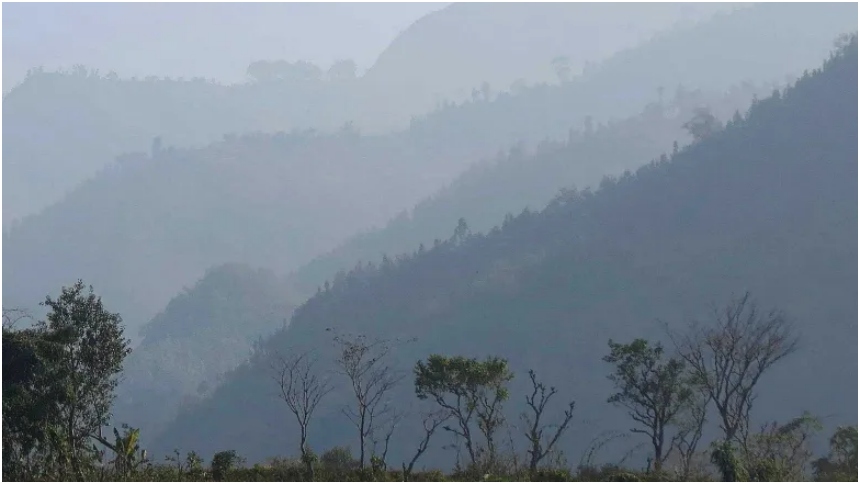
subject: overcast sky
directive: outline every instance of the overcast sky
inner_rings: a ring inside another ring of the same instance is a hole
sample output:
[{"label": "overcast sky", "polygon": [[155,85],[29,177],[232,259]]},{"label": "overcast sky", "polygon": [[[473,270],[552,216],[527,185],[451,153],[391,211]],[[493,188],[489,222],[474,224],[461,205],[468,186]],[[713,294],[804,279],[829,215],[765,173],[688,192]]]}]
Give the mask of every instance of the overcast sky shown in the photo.
[{"label": "overcast sky", "polygon": [[178,77],[201,76],[231,82],[243,80],[246,66],[252,61],[262,59],[310,60],[324,67],[341,58],[353,58],[362,70],[366,69],[397,34],[426,13],[443,8],[445,3],[90,3],[3,3],[3,70],[4,92],[22,79],[28,68],[43,65],[47,70],[79,63],[97,68],[104,72],[113,70],[123,77],[152,75]]}]

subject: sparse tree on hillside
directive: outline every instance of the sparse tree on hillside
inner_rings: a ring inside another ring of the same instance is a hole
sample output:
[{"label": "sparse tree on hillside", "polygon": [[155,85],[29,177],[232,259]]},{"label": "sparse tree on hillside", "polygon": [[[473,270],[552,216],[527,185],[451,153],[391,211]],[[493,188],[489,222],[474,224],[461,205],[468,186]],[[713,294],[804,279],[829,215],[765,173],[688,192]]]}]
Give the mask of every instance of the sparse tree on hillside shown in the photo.
[{"label": "sparse tree on hillside", "polygon": [[476,419],[479,430],[485,438],[487,455],[484,463],[486,468],[491,466],[495,458],[495,446],[494,435],[504,422],[502,407],[509,395],[506,385],[513,377],[506,360],[494,356],[481,361],[460,356],[454,357],[447,357],[440,355],[432,355],[425,361],[418,361],[415,368],[415,390],[419,399],[431,399],[457,421],[457,427],[445,426],[445,430],[463,439],[473,465],[479,465],[482,458],[482,449],[478,447],[473,435],[472,422]]},{"label": "sparse tree on hillside", "polygon": [[571,77],[572,68],[570,59],[565,56],[556,56],[551,62],[554,70],[561,83],[565,83],[570,81]]},{"label": "sparse tree on hillside", "polygon": [[340,60],[333,63],[327,72],[328,81],[346,81],[355,80],[356,77],[357,67],[356,63],[352,59]]},{"label": "sparse tree on hillside", "polygon": [[[561,423],[556,425],[542,424],[541,419],[545,416],[546,407],[550,400],[557,392],[556,387],[550,387],[548,393],[546,386],[541,382],[537,381],[536,373],[530,369],[529,374],[533,389],[532,393],[526,396],[526,402],[532,415],[523,412],[521,416],[527,426],[524,433],[531,447],[528,452],[530,458],[529,471],[534,477],[540,463],[553,449],[562,435],[567,429],[572,419],[575,403],[572,399],[568,404]],[[544,431],[555,428],[555,432],[551,432],[548,439],[544,439]]]},{"label": "sparse tree on hillside", "polygon": [[681,357],[688,365],[696,382],[706,390],[718,412],[725,441],[738,443],[745,450],[749,431],[750,413],[756,397],[756,387],[764,373],[775,364],[796,351],[799,342],[791,325],[781,312],[774,310],[762,314],[748,292],[741,297],[734,300],[721,309],[714,308],[714,325],[707,327],[692,326],[687,334],[680,335],[670,332],[673,341]]},{"label": "sparse tree on hillside", "polygon": [[709,137],[722,129],[720,121],[711,113],[710,109],[704,107],[694,109],[694,116],[682,126],[690,133],[694,140],[699,141]]},{"label": "sparse tree on hillside", "polygon": [[608,377],[615,385],[617,392],[608,399],[608,403],[614,403],[627,409],[630,417],[640,425],[631,429],[631,432],[645,434],[650,438],[653,448],[653,465],[656,472],[660,471],[674,444],[677,437],[673,435],[668,450],[666,446],[667,430],[691,398],[692,392],[684,380],[684,362],[673,358],[664,361],[664,350],[660,344],[652,346],[644,339],[637,339],[629,344],[619,344],[609,340],[610,354],[604,357],[604,361],[615,366],[613,373]]},{"label": "sparse tree on hillside", "polygon": [[328,381],[320,377],[315,370],[316,360],[311,358],[308,353],[302,353],[285,357],[281,355],[274,355],[271,362],[274,379],[278,385],[281,397],[295,417],[300,429],[300,449],[302,460],[312,481],[314,477],[313,454],[307,444],[309,425],[314,412],[321,401],[332,389]]}]

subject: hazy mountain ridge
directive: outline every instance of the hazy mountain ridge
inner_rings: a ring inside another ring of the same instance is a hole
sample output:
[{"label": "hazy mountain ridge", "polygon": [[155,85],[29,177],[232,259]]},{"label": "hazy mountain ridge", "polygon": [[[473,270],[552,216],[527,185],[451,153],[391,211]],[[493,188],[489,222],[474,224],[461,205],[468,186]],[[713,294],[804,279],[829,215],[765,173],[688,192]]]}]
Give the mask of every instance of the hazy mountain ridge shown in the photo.
[{"label": "hazy mountain ridge", "polygon": [[198,282],[172,299],[163,310],[142,329],[142,339],[124,365],[124,379],[118,390],[119,397],[113,416],[119,421],[132,421],[153,433],[159,432],[162,426],[174,417],[180,405],[199,399],[217,386],[222,375],[234,369],[250,355],[253,343],[285,325],[293,308],[292,300],[285,284],[271,272],[236,264],[229,264],[210,269]]},{"label": "hazy mountain ridge", "polygon": [[596,187],[604,176],[638,168],[646,159],[656,159],[662,154],[671,152],[673,141],[685,145],[691,138],[682,126],[692,118],[697,109],[706,108],[722,121],[729,120],[736,111],[745,111],[754,98],[769,95],[773,91],[748,85],[731,88],[725,95],[679,90],[672,99],[650,103],[639,115],[623,120],[581,128],[571,128],[566,141],[543,140],[532,154],[519,145],[494,160],[475,164],[450,184],[392,220],[383,228],[362,233],[339,245],[334,251],[316,258],[296,271],[290,279],[304,292],[311,291],[340,271],[351,269],[357,262],[379,262],[383,254],[395,254],[409,251],[421,244],[429,246],[434,239],[446,236],[459,218],[464,217],[471,229],[484,232],[490,229],[509,213],[518,213],[526,207],[536,208],[545,206],[558,192],[560,187]]},{"label": "hazy mountain ridge", "polygon": [[[66,74],[37,71],[27,80],[4,96],[4,155],[7,181],[4,199],[4,228],[14,219],[34,213],[56,201],[119,154],[149,149],[155,137],[163,137],[163,144],[189,148],[215,142],[225,133],[263,132],[311,128],[332,132],[350,122],[366,132],[382,133],[400,129],[444,99],[467,99],[443,91],[440,97],[404,82],[410,68],[395,69],[397,61],[381,59],[380,72],[333,82],[320,70],[314,77],[227,87],[198,79],[182,81],[151,78],[136,81],[119,79],[109,74],[96,75],[81,66]],[[523,140],[534,143],[546,137],[563,137],[570,126],[579,125],[587,114],[598,120],[629,116],[652,100],[660,85],[670,93],[680,83],[692,88],[723,89],[747,75],[752,82],[781,81],[824,56],[837,33],[856,28],[856,5],[758,5],[688,27],[680,27],[626,50],[602,67],[605,57],[631,43],[622,43],[588,59],[596,64],[583,77],[561,86],[536,86],[525,96],[502,96],[505,101],[482,107],[474,106],[417,121],[416,131],[445,130],[456,140],[464,136],[463,124],[475,129],[478,120],[496,134],[494,150]],[[519,110],[518,123],[498,126],[499,113]],[[613,5],[574,4],[563,8],[575,13],[580,9],[618,9]],[[506,83],[490,82],[488,96],[510,89]],[[456,5],[449,7],[456,19],[459,9],[481,9],[486,7]],[[530,71],[506,59],[504,70]],[[689,45],[715,45],[715,50],[697,51]],[[518,16],[540,25],[547,19],[533,16]],[[553,21],[569,19],[578,26],[583,22],[566,14]],[[539,62],[547,66],[557,53],[549,53]],[[486,76],[465,86],[479,89]],[[449,38],[444,29],[430,37]],[[763,27],[748,19],[766,19]],[[697,66],[680,72],[677,67],[683,65]],[[667,5],[665,14],[671,17],[674,7]],[[415,58],[407,52],[395,58]],[[51,143],[41,142],[47,136],[53,137]]]},{"label": "hazy mountain ridge", "polygon": [[[733,120],[724,130],[663,161],[604,183],[600,190],[566,193],[541,212],[526,212],[482,236],[458,229],[452,239],[413,255],[372,268],[357,269],[295,310],[291,325],[265,342],[265,349],[314,348],[325,358],[330,357],[327,328],[387,337],[417,337],[419,341],[396,352],[404,372],[416,359],[435,351],[472,356],[496,354],[509,358],[518,377],[511,394],[520,395],[525,371],[531,368],[577,400],[576,416],[589,422],[563,448],[574,459],[590,437],[585,430],[623,427],[619,413],[604,402],[609,390],[600,361],[606,340],[655,335],[657,318],[676,324],[705,314],[709,305],[749,288],[766,306],[783,308],[797,323],[803,338],[802,350],[767,377],[756,408],[767,409],[767,419],[787,419],[806,409],[842,422],[854,421],[857,402],[849,388],[855,384],[857,349],[851,336],[856,333],[857,195],[857,38],[846,50],[788,90],[755,104],[746,118]],[[262,355],[236,370],[208,399],[182,413],[158,440],[157,448],[177,447],[210,453],[228,446],[253,459],[261,459],[295,445],[282,402],[263,396],[271,383],[264,376]],[[335,393],[318,417],[311,444],[324,449],[354,440],[338,411],[344,395]],[[407,423],[397,436],[395,463],[417,437]],[[396,395],[404,409],[415,399],[407,380]],[[426,462],[436,466],[438,454]],[[517,411],[515,398],[509,411]]]},{"label": "hazy mountain ridge", "polygon": [[[439,150],[417,145],[404,136],[360,136],[349,130],[330,135],[304,133],[232,137],[198,150],[161,148],[150,155],[126,155],[48,209],[4,234],[4,277],[11,281],[3,295],[12,303],[29,308],[54,288],[81,277],[104,289],[104,293],[125,316],[132,332],[155,314],[175,293],[211,266],[231,261],[269,267],[282,273],[333,247],[346,237],[371,224],[380,224],[397,213],[397,207],[412,205],[457,174],[487,146],[447,146]],[[68,243],[57,247],[53,241],[61,235]]]},{"label": "hazy mountain ridge", "polygon": [[486,82],[497,90],[504,90],[518,78],[530,82],[556,82],[558,78],[552,64],[553,58],[566,57],[571,76],[577,75],[587,61],[598,62],[619,50],[639,44],[655,33],[672,27],[677,23],[704,19],[716,12],[730,10],[735,4],[653,4],[649,5],[580,3],[486,4],[455,3],[443,9],[425,15],[393,40],[365,75],[372,85],[389,93],[387,100],[391,107],[407,102],[415,112],[421,112],[439,98],[466,99],[470,90]]},{"label": "hazy mountain ridge", "polygon": [[[592,115],[595,124],[615,113],[635,113],[658,96],[656,88],[640,104],[612,103],[612,92],[601,92],[600,84],[585,80],[555,86],[540,86],[514,94],[482,98],[438,111],[415,121],[409,130],[389,135],[361,136],[349,126],[329,134],[300,133],[230,137],[200,149],[173,149],[170,136],[151,145],[152,162],[145,156],[125,156],[91,180],[80,185],[61,201],[4,233],[7,248],[5,276],[13,281],[4,293],[13,304],[29,308],[55,288],[81,277],[106,290],[105,294],[125,316],[132,331],[153,316],[185,284],[189,284],[208,267],[231,261],[267,266],[279,272],[294,269],[370,226],[381,225],[454,179],[467,166],[520,141],[526,149],[541,140],[567,138],[571,127],[582,126],[585,118]],[[72,86],[92,86],[116,81],[92,78],[81,72]],[[86,248],[50,245],[62,233],[68,240],[86,242]],[[285,88],[277,83],[246,87],[260,94]],[[81,129],[86,141],[95,136],[92,129]],[[175,116],[155,109],[152,113],[169,119]],[[313,215],[301,208],[308,205],[318,207]],[[686,38],[679,34],[674,40],[683,46]],[[196,124],[177,116],[175,122]],[[47,144],[62,150],[63,143]],[[218,109],[231,109],[229,102]],[[324,206],[330,215],[322,216]]]}]

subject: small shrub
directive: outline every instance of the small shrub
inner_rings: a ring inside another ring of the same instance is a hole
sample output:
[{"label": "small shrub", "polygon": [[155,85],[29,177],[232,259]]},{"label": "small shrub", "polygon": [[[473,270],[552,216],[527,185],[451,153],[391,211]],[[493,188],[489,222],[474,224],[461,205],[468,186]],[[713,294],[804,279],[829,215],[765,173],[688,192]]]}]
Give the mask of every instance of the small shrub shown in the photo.
[{"label": "small shrub", "polygon": [[229,450],[216,453],[213,458],[211,466],[212,476],[214,480],[219,481],[225,480],[230,472],[234,469],[237,464],[240,464],[244,461],[238,455],[235,450]]}]

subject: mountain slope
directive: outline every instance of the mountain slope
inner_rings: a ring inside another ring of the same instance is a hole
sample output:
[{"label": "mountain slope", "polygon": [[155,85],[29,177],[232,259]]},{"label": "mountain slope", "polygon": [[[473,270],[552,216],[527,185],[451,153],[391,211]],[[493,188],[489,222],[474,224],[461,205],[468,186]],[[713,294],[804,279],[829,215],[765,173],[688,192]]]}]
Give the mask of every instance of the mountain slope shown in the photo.
[{"label": "mountain slope", "polygon": [[551,61],[557,56],[566,56],[574,86],[567,87],[568,96],[555,95],[553,100],[538,104],[545,89],[538,90],[528,102],[534,110],[522,120],[522,126],[566,126],[555,118],[564,112],[551,107],[554,100],[600,117],[629,115],[628,106],[642,106],[661,87],[670,92],[679,84],[706,89],[721,88],[745,78],[754,82],[783,81],[785,74],[796,74],[827,55],[833,38],[840,32],[857,30],[857,6],[852,4],[677,4],[585,3],[511,4],[456,4],[423,17],[396,39],[364,77],[382,96],[369,96],[378,100],[366,109],[385,109],[390,112],[423,112],[456,87],[461,93],[453,99],[465,99],[486,80],[493,91],[516,90],[518,82],[557,82]]},{"label": "mountain slope", "polygon": [[716,12],[730,10],[734,5],[651,4],[535,3],[484,4],[456,3],[438,11],[427,14],[402,32],[381,54],[366,76],[368,80],[377,83],[402,83],[415,90],[445,94],[461,91],[462,95],[485,81],[494,86],[507,86],[520,77],[532,82],[558,80],[550,62],[557,56],[567,56],[573,73],[577,73],[585,62],[603,59],[621,49],[631,47],[678,22],[705,19]]},{"label": "mountain slope", "polygon": [[[4,297],[12,304],[29,308],[48,293],[81,277],[95,284],[124,316],[132,331],[151,318],[179,290],[213,265],[234,261],[285,271],[294,269],[368,227],[380,225],[448,183],[470,164],[522,140],[525,149],[547,138],[564,139],[591,114],[596,122],[637,112],[658,97],[657,87],[637,79],[665,82],[648,74],[665,69],[673,61],[655,57],[655,44],[649,43],[624,54],[624,84],[607,90],[605,78],[589,76],[560,86],[539,86],[513,94],[478,99],[418,118],[408,130],[389,135],[358,136],[350,128],[326,135],[298,133],[229,138],[203,148],[172,150],[152,145],[152,156],[126,156],[69,193],[64,199],[4,232]],[[51,143],[42,142],[51,133],[70,133],[75,146],[97,147],[101,154],[82,158],[94,162],[123,143],[102,150],[105,125],[119,130],[106,137],[120,141],[122,132],[140,138],[167,128],[165,145],[187,136],[201,142],[228,126],[245,129],[262,125],[274,126],[287,114],[314,106],[319,84],[253,84],[235,91],[199,83],[147,82],[129,84],[83,75],[71,76],[71,82],[45,74],[19,92],[47,110],[32,110],[12,92],[4,101],[4,110],[16,105],[25,118],[11,116],[4,129],[16,135],[4,138],[7,196],[15,189],[28,196],[36,194],[23,179],[72,181],[76,176],[85,177],[78,153],[60,135]],[[732,72],[750,56],[770,55],[782,61],[769,63],[758,75],[779,79],[806,66],[769,40],[762,44],[734,45],[738,52],[693,65],[701,83],[725,70]],[[812,25],[806,38],[814,50],[830,43],[836,24],[855,21],[832,15],[854,5],[813,5],[801,10],[775,8],[764,12],[778,39],[790,35],[800,11]],[[721,45],[733,26],[750,30],[759,24],[743,20],[749,8],[691,29],[681,30],[659,45],[669,52],[688,52],[692,45]],[[134,92],[148,109],[126,109]],[[56,105],[43,95],[50,87],[63,102]],[[678,89],[667,99],[688,96],[690,90]],[[91,108],[111,116],[83,116]],[[56,106],[76,119],[56,117]],[[732,85],[709,82],[716,92]],[[62,168],[51,169],[58,159],[69,160]],[[184,111],[188,99],[196,108]],[[387,112],[380,103],[373,111]],[[636,93],[625,97],[624,88]]]},{"label": "mountain slope", "polygon": [[62,285],[81,278],[94,285],[119,310],[133,333],[185,285],[190,284],[209,267],[229,261],[267,267],[283,273],[334,247],[338,242],[370,225],[380,224],[396,214],[400,206],[410,206],[455,177],[469,161],[494,148],[481,144],[481,140],[464,145],[450,144],[438,149],[427,139],[417,143],[405,135],[365,136],[346,130],[330,135],[302,133],[232,137],[198,150],[160,149],[149,155],[125,156],[68,195],[59,203],[4,234],[4,303],[29,308]]},{"label": "mountain slope", "polygon": [[174,417],[181,403],[201,398],[217,385],[222,375],[232,370],[249,356],[253,342],[284,326],[293,308],[284,284],[269,271],[251,269],[241,265],[225,265],[210,269],[194,286],[173,298],[159,314],[143,328],[143,338],[124,364],[124,379],[117,390],[119,397],[114,408],[114,419],[119,422],[130,422],[154,432]]},{"label": "mountain slope", "polygon": [[[35,213],[51,205],[122,153],[148,150],[157,136],[167,145],[189,148],[215,142],[226,133],[269,132],[309,128],[332,131],[351,121],[366,132],[382,133],[405,128],[411,118],[429,112],[440,99],[468,99],[470,90],[486,80],[493,81],[485,98],[492,99],[511,84],[482,74],[498,71],[526,78],[534,62],[549,70],[551,58],[564,53],[574,61],[588,60],[597,64],[584,75],[565,85],[539,85],[520,96],[503,95],[499,103],[473,103],[416,121],[415,133],[433,131],[456,140],[472,137],[492,139],[494,151],[519,139],[533,143],[548,137],[560,138],[590,114],[597,120],[630,116],[656,97],[660,85],[670,94],[680,82],[688,88],[723,90],[745,76],[753,83],[784,80],[825,56],[833,38],[840,32],[856,29],[856,4],[759,5],[685,27],[680,27],[641,44],[634,27],[646,24],[649,34],[666,27],[690,8],[703,12],[724,8],[716,5],[630,4],[498,4],[454,5],[415,24],[414,34],[407,31],[378,62],[376,67],[361,78],[333,80],[319,72],[317,77],[224,86],[197,79],[122,79],[77,68],[66,74],[38,70],[3,97],[4,176],[3,223],[7,229],[13,220]],[[453,22],[471,41],[449,44],[457,39],[445,25]],[[444,86],[451,84],[465,87],[464,95],[456,95]],[[546,36],[526,35],[546,29],[548,21],[554,28]],[[475,30],[496,36],[488,39],[469,33]],[[463,62],[478,72],[455,67]],[[548,50],[556,47],[568,49],[562,52]],[[424,71],[438,69],[433,76]]]},{"label": "mountain slope", "polygon": [[[607,339],[662,338],[657,318],[678,324],[691,317],[707,317],[707,306],[749,288],[765,306],[782,308],[796,321],[803,338],[802,353],[784,362],[763,380],[754,418],[785,420],[806,409],[842,422],[856,422],[857,242],[857,37],[821,70],[805,76],[791,89],[755,104],[746,118],[734,120],[722,131],[664,161],[603,184],[599,190],[564,194],[539,213],[527,212],[482,236],[461,232],[437,246],[375,268],[361,267],[295,310],[290,326],[268,339],[263,349],[314,348],[326,362],[333,356],[328,329],[384,337],[418,338],[416,343],[398,348],[395,355],[403,371],[431,352],[477,356],[497,354],[508,358],[517,374],[508,411],[511,418],[520,410],[525,371],[530,368],[577,400],[576,418],[584,420],[562,446],[569,459],[575,459],[591,438],[603,430],[627,430],[623,412],[604,403],[610,390],[601,361]],[[265,376],[264,352],[237,370],[206,401],[185,410],[159,439],[155,449],[193,449],[206,455],[229,447],[254,460],[297,450],[292,427],[282,403],[268,396],[272,384]],[[339,411],[346,395],[343,381],[316,418],[311,443],[317,450],[354,442],[347,422]],[[420,421],[412,414],[395,435],[390,462],[399,462],[412,449]],[[448,441],[438,440],[425,465],[450,465],[454,458],[438,449]],[[411,409],[415,397],[406,382],[394,397],[402,411]]]},{"label": "mountain slope", "polygon": [[[507,213],[528,206],[544,206],[557,192],[559,186],[574,184],[596,184],[603,175],[639,167],[643,155],[655,157],[670,148],[674,139],[687,140],[681,124],[691,117],[694,110],[702,106],[711,106],[718,118],[727,119],[736,108],[748,105],[756,91],[739,89],[725,96],[693,93],[664,105],[652,104],[639,116],[607,126],[599,126],[589,134],[572,130],[568,143],[557,145],[552,143],[544,144],[534,158],[520,153],[470,169],[445,189],[417,205],[411,217],[398,217],[383,230],[368,233],[352,239],[334,251],[299,269],[289,281],[291,289],[283,291],[292,299],[301,300],[310,295],[340,269],[353,267],[356,261],[378,261],[382,253],[394,254],[416,247],[422,242],[430,246],[433,239],[447,232],[460,215],[465,215],[472,229],[487,230]],[[172,345],[168,348],[148,345],[146,336],[131,360],[144,359],[149,362],[174,361],[185,353],[185,347]],[[121,400],[149,398],[153,393],[146,385],[165,386],[158,381],[129,376],[129,384],[119,389]],[[149,415],[149,404],[133,412],[117,412],[118,419],[129,414],[143,428],[156,427]],[[191,366],[211,364],[226,368],[219,352],[202,352]],[[188,395],[175,389],[160,395],[162,406],[176,403]],[[242,326],[248,339],[258,334],[251,326]],[[245,352],[249,345],[239,342],[233,351]],[[148,372],[168,371],[152,368]],[[195,384],[191,394],[196,395]]]},{"label": "mountain slope", "polygon": [[538,145],[533,155],[528,155],[523,147],[515,148],[491,161],[475,164],[450,184],[392,220],[384,228],[364,232],[347,240],[333,251],[315,259],[292,274],[291,280],[300,292],[310,294],[327,279],[344,270],[352,268],[358,261],[379,262],[383,254],[395,254],[408,251],[422,244],[429,246],[434,239],[446,236],[459,218],[463,216],[471,229],[482,232],[490,229],[509,213],[517,213],[526,207],[544,207],[558,192],[560,187],[580,187],[597,186],[603,176],[637,169],[646,159],[654,159],[671,150],[674,142],[684,145],[690,141],[690,134],[682,127],[698,109],[707,107],[718,120],[729,120],[735,111],[745,111],[755,97],[770,94],[769,90],[747,84],[730,89],[726,94],[679,91],[672,99],[651,103],[638,115],[622,120],[583,129],[571,128],[565,142],[546,141]]}]

